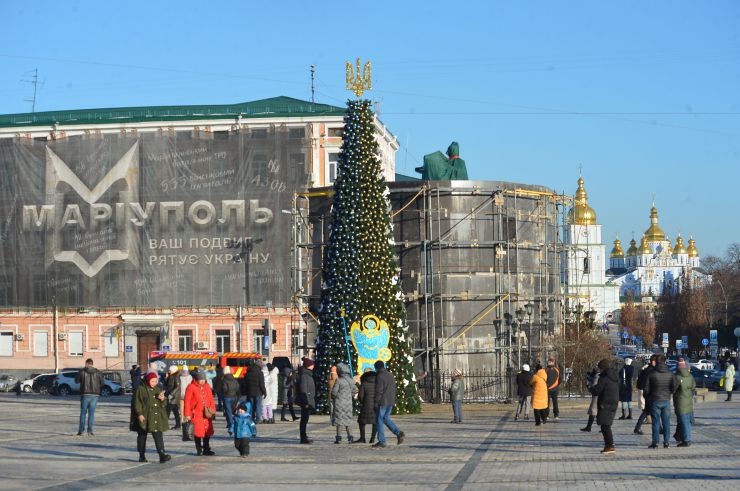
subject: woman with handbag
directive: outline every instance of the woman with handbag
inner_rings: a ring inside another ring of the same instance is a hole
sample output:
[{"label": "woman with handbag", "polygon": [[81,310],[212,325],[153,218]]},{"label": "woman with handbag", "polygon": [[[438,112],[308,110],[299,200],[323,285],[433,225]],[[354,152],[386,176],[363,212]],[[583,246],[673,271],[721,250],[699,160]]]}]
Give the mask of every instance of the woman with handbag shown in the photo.
[{"label": "woman with handbag", "polygon": [[201,369],[192,374],[194,379],[188,387],[186,391],[184,403],[184,421],[191,421],[193,426],[193,431],[196,449],[198,456],[203,455],[210,456],[215,454],[210,447],[210,438],[214,433],[212,421],[215,416],[216,412],[215,402],[211,388],[206,382],[206,375]]},{"label": "woman with handbag", "polygon": [[156,373],[148,373],[145,379],[145,383],[140,383],[132,398],[131,407],[130,430],[137,432],[137,449],[139,453],[139,462],[148,462],[145,455],[147,435],[151,432],[160,459],[160,463],[164,463],[170,460],[170,455],[166,454],[164,445],[163,432],[168,430],[168,420],[165,407],[165,393],[158,385],[158,377]]}]

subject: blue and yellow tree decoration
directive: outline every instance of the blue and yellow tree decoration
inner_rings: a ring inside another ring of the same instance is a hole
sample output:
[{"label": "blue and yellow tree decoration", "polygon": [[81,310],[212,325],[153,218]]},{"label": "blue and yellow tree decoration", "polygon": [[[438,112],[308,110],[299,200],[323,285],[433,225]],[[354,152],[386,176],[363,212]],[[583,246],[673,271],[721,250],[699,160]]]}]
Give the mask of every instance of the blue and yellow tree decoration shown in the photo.
[{"label": "blue and yellow tree decoration", "polygon": [[[327,380],[330,368],[340,362],[349,363],[361,373],[379,359],[383,360],[396,379],[397,387],[396,413],[420,413],[421,406],[415,380],[406,314],[399,279],[400,271],[396,256],[387,187],[382,171],[375,134],[375,119],[369,99],[348,100],[344,122],[343,143],[340,155],[331,217],[329,243],[325,252],[316,354],[317,411],[327,411]],[[347,87],[358,97],[371,88],[371,66],[369,62],[362,67],[358,58],[356,68],[347,62]],[[343,308],[350,330],[351,346],[346,339],[342,315]]]}]

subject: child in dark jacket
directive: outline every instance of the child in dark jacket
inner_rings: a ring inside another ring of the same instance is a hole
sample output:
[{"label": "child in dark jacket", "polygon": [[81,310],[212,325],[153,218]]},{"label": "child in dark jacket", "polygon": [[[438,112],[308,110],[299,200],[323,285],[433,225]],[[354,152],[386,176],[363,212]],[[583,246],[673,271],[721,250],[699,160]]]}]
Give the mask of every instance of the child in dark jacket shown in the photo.
[{"label": "child in dark jacket", "polygon": [[246,458],[249,454],[249,448],[250,438],[257,435],[256,426],[251,416],[251,406],[250,402],[242,401],[236,407],[232,423],[229,429],[234,435],[234,442],[235,448],[239,451],[241,458]]}]

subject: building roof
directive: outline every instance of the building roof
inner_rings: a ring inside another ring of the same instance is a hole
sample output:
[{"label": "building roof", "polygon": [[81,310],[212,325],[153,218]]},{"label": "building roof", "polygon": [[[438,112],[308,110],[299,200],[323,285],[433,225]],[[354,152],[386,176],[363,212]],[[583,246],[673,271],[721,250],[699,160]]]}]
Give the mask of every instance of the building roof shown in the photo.
[{"label": "building roof", "polygon": [[63,125],[98,124],[133,123],[149,121],[213,120],[241,117],[246,118],[295,117],[343,116],[347,110],[343,107],[314,103],[284,96],[277,97],[242,103],[221,105],[194,105],[135,107],[68,110],[0,115],[0,127],[15,127]]}]

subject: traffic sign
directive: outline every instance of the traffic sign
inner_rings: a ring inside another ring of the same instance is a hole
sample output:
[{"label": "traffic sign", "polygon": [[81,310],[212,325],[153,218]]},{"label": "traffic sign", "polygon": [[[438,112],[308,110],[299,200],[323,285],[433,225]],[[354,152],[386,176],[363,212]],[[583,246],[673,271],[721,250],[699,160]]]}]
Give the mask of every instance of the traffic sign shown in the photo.
[{"label": "traffic sign", "polygon": [[631,336],[632,341],[636,341],[637,339],[638,338],[634,335]]},{"label": "traffic sign", "polygon": [[676,349],[682,349],[682,340],[678,339],[677,338],[675,342],[676,346]]},{"label": "traffic sign", "polygon": [[709,340],[707,338],[703,338],[702,340],[702,344],[703,346],[707,346],[709,344]]},{"label": "traffic sign", "polygon": [[627,331],[626,330],[623,334],[623,338],[625,339],[629,339],[629,335]]},{"label": "traffic sign", "polygon": [[170,345],[162,345],[162,351],[170,351]]},{"label": "traffic sign", "polygon": [[126,346],[125,347],[125,352],[130,353],[134,352],[133,351],[133,346],[128,345]]},{"label": "traffic sign", "polygon": [[715,345],[717,344],[717,339],[718,331],[716,330],[710,330],[710,344]]},{"label": "traffic sign", "polygon": [[669,346],[669,334],[667,333],[663,333],[662,336],[662,347],[664,348],[668,348]]},{"label": "traffic sign", "polygon": [[684,348],[688,348],[689,344],[688,340],[688,336],[682,336],[682,347]]}]

